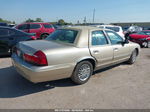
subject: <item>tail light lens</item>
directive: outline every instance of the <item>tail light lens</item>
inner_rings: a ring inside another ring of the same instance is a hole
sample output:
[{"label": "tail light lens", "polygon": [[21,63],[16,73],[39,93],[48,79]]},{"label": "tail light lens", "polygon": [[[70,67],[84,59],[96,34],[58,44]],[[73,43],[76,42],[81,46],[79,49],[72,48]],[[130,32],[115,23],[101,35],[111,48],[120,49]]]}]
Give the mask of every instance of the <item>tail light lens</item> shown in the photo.
[{"label": "tail light lens", "polygon": [[42,51],[36,51],[38,52],[34,53],[34,55],[24,54],[23,57],[25,61],[38,65],[43,66],[47,66],[48,64],[47,59],[45,55]]}]

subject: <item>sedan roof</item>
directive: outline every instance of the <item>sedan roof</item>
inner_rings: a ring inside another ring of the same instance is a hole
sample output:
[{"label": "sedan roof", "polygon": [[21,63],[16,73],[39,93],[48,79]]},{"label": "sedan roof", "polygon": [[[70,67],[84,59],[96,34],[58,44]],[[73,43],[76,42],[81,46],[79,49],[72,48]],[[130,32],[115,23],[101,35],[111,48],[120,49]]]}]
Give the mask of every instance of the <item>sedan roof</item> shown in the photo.
[{"label": "sedan roof", "polygon": [[104,29],[90,26],[89,26],[73,26],[69,27],[61,28],[62,29],[69,29],[82,30],[101,30],[99,29],[104,30]]}]

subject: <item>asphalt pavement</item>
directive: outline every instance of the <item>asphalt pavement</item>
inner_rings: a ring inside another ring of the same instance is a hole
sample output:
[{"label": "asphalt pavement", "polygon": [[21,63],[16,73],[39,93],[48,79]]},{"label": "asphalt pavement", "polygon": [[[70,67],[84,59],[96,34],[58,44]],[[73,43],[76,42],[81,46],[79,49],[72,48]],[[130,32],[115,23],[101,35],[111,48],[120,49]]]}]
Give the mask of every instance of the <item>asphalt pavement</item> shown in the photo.
[{"label": "asphalt pavement", "polygon": [[123,109],[150,109],[150,49],[146,48],[142,49],[141,53],[137,60],[137,61],[134,65],[122,64],[118,64],[118,65],[101,70],[97,71],[86,84],[78,86],[73,83],[70,79],[66,79],[35,84],[32,83],[25,79],[16,72],[12,66],[10,57],[6,57],[0,58],[0,109],[52,109],[56,108],[69,109]]}]

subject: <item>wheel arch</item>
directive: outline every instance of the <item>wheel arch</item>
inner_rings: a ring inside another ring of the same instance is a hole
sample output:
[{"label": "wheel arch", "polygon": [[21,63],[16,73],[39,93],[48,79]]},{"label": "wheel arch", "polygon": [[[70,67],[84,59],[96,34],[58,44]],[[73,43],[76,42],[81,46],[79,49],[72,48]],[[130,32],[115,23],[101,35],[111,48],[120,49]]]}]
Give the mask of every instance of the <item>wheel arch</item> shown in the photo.
[{"label": "wheel arch", "polygon": [[49,35],[49,33],[45,32],[41,34],[40,37],[43,37],[41,36],[45,34]]},{"label": "wheel arch", "polygon": [[139,49],[137,48],[134,49],[137,51],[137,57],[139,54]]},{"label": "wheel arch", "polygon": [[89,61],[93,66],[93,69],[95,69],[97,61],[96,63],[96,60],[92,57],[86,57],[79,59],[76,64],[76,65],[81,62],[85,61]]}]

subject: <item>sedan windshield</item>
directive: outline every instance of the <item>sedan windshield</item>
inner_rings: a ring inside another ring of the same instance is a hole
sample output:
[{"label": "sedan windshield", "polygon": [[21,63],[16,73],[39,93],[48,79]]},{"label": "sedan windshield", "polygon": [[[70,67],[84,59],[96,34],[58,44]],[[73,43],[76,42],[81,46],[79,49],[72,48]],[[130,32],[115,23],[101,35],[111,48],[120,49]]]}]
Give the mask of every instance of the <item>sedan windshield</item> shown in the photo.
[{"label": "sedan windshield", "polygon": [[150,35],[150,31],[143,31],[146,35]]},{"label": "sedan windshield", "polygon": [[60,29],[58,30],[57,30],[47,37],[46,40],[60,42],[69,43],[73,44],[77,36],[78,32],[79,31],[64,29]]}]

